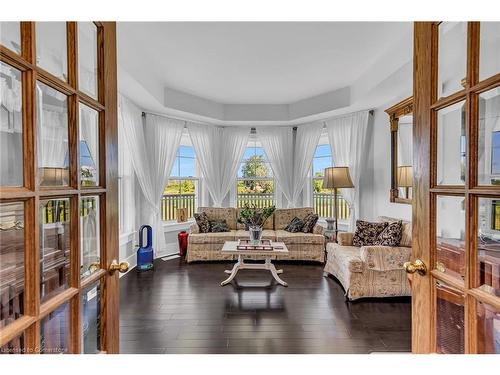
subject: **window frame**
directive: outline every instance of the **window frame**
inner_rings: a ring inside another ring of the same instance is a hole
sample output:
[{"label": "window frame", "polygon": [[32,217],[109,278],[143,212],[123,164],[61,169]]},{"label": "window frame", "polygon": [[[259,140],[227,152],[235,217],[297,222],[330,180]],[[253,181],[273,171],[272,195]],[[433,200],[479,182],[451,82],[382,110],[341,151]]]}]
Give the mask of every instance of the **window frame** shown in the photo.
[{"label": "window frame", "polygon": [[[165,196],[172,195],[176,195],[178,194],[166,194],[166,190],[169,184],[174,181],[179,181],[180,187],[184,181],[194,181],[194,197],[193,202],[188,209],[188,215],[187,220],[192,219],[196,211],[200,201],[201,189],[201,179],[199,176],[199,172],[196,153],[191,143],[187,132],[184,131],[181,142],[177,149],[174,164],[169,176],[168,182],[164,188],[161,207],[162,217],[163,223],[172,223],[177,220],[174,209],[177,207],[171,207],[169,212],[171,212],[171,217],[166,220],[163,220],[169,214],[165,212],[166,207],[163,201]],[[194,160],[194,176],[181,176],[181,163],[182,159]],[[181,151],[183,147],[190,148],[193,156],[188,156],[182,155]],[[182,196],[190,193],[185,193],[179,192],[178,195]],[[175,175],[174,171],[177,167],[177,175]]]},{"label": "window frame", "polygon": [[[238,193],[238,186],[240,182],[251,181],[271,181],[273,185],[272,200],[272,205],[278,206],[278,189],[274,174],[273,173],[272,168],[265,151],[255,135],[256,134],[252,134],[249,139],[245,148],[245,151],[239,163],[234,191],[234,199],[231,199],[231,205],[236,207],[240,207],[239,200],[240,193]],[[268,169],[269,174],[267,176],[257,177],[241,177],[239,176],[242,165],[249,159],[245,159],[245,155],[248,149],[253,149],[254,151],[252,156],[263,156],[264,162]],[[257,154],[255,150],[260,149],[262,150],[262,155]],[[267,193],[261,193],[264,194],[269,194]]]},{"label": "window frame", "polygon": [[[314,209],[315,201],[315,195],[319,193],[315,193],[315,181],[322,181],[324,176],[315,176],[315,171],[314,164],[317,159],[323,159],[330,158],[331,161],[330,166],[334,166],[333,160],[333,156],[330,144],[327,135],[326,131],[324,131],[316,147],[313,158],[311,163],[310,172],[310,182],[309,184],[311,188],[310,197],[311,205]],[[328,145],[329,154],[324,156],[316,156],[319,147]],[[324,220],[330,216],[320,216],[318,212],[319,220]],[[328,199],[333,200],[333,192],[330,192]]]}]

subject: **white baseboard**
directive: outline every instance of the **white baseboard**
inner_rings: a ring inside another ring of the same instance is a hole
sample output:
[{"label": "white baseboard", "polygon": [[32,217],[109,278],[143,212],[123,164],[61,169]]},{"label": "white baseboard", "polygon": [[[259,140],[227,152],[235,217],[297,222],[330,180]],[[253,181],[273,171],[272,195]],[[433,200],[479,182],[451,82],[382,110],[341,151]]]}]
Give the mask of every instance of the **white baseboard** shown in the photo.
[{"label": "white baseboard", "polygon": [[[179,252],[178,244],[175,242],[172,243],[168,243],[165,248],[161,251],[155,254],[155,259],[162,258],[171,255],[180,253]],[[130,255],[126,258],[119,261],[125,261],[129,263],[129,267],[128,271],[124,273],[120,273],[119,277],[123,277],[125,275],[137,266],[137,256],[135,251],[134,253]]]},{"label": "white baseboard", "polygon": [[129,263],[129,267],[128,271],[124,273],[120,273],[119,276],[121,278],[137,266],[137,257],[135,251],[134,253],[130,255],[126,258],[119,261],[125,261]]}]

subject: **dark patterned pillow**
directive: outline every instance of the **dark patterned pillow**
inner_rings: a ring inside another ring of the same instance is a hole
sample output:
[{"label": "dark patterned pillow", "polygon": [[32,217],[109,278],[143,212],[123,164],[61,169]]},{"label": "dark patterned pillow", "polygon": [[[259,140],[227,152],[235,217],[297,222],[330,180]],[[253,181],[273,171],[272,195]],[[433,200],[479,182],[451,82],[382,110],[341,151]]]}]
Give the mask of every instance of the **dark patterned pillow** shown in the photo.
[{"label": "dark patterned pillow", "polygon": [[212,220],[214,221],[209,221],[210,225],[210,232],[214,233],[225,232],[230,232],[230,230],[226,221],[227,220]]},{"label": "dark patterned pillow", "polygon": [[207,215],[204,211],[203,213],[195,213],[194,216],[196,222],[200,229],[200,233],[208,233],[210,230],[210,223]]},{"label": "dark patterned pillow", "polygon": [[356,230],[353,238],[352,245],[358,247],[375,245],[378,239],[378,237],[389,224],[386,222],[378,222],[374,223],[361,220],[357,220],[356,225]]},{"label": "dark patterned pillow", "polygon": [[390,246],[395,247],[399,246],[401,241],[403,229],[403,225],[401,219],[400,221],[390,222],[387,226],[379,235],[377,240],[375,244],[383,246]]},{"label": "dark patterned pillow", "polygon": [[286,231],[293,233],[301,232],[304,225],[304,221],[297,217],[294,217],[292,220],[284,229]]},{"label": "dark patterned pillow", "polygon": [[318,220],[319,216],[316,214],[310,213],[312,214],[308,214],[303,220],[304,226],[303,224],[302,232],[305,233],[312,233],[313,231],[313,229],[316,224]]}]

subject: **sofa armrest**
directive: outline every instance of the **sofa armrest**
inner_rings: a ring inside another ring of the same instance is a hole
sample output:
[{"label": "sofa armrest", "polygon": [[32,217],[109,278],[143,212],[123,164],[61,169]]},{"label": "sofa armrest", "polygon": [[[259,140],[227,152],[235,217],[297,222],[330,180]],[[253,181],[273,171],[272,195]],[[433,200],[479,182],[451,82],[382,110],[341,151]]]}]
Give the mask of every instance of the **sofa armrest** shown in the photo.
[{"label": "sofa armrest", "polygon": [[195,234],[200,233],[200,229],[197,223],[196,222],[192,223],[189,227],[189,233],[191,234]]},{"label": "sofa armrest", "polygon": [[370,270],[381,271],[386,271],[402,269],[404,263],[410,260],[411,254],[411,248],[407,247],[372,246],[362,246],[360,252],[361,258],[366,265],[366,268]]},{"label": "sofa armrest", "polygon": [[315,234],[319,234],[323,235],[325,230],[324,227],[318,224],[315,224],[315,227],[314,225],[312,233]]},{"label": "sofa armrest", "polygon": [[352,246],[353,236],[354,238],[354,233],[350,232],[338,232],[337,239],[337,243],[342,246]]}]

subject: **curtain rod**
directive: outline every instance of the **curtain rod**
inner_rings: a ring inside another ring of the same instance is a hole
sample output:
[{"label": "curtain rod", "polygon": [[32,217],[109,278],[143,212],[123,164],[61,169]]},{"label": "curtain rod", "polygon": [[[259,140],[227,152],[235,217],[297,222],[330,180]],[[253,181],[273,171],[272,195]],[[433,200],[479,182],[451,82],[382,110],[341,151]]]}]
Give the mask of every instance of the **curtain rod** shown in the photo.
[{"label": "curtain rod", "polygon": [[[148,114],[152,115],[185,122],[186,126],[188,122],[205,125],[222,126],[233,126],[231,125],[217,125],[206,122],[202,122],[193,120],[187,120],[183,118],[176,117],[157,114],[149,112],[142,111],[142,117],[144,117]],[[332,119],[345,117],[351,115],[362,112],[364,112],[367,110],[362,110],[353,112],[327,118],[310,122],[306,122],[298,125],[294,125],[292,128],[296,130],[298,126],[302,126],[308,124],[320,122],[326,122]],[[369,115],[374,115],[374,109],[368,110]],[[257,128],[255,127],[251,127],[251,133],[255,132]],[[281,126],[287,126],[285,125],[278,125]],[[273,126],[271,125],[265,125],[268,126]]]}]

